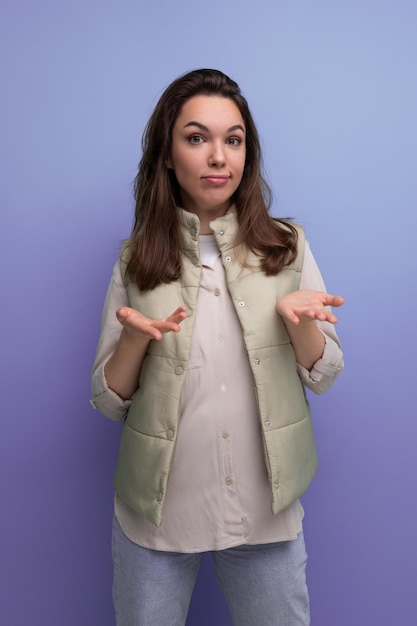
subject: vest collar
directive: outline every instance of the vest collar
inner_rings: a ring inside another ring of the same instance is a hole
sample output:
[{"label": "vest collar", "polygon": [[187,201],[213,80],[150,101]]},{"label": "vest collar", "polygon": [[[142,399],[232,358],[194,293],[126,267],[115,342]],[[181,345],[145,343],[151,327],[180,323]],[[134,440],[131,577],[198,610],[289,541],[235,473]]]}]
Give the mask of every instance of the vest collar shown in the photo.
[{"label": "vest collar", "polygon": [[[209,224],[217,241],[218,245],[226,243],[228,244],[232,243],[238,225],[236,208],[233,204],[225,215],[212,220]],[[200,222],[198,216],[179,207],[180,224],[183,235],[183,251],[194,251],[198,249],[199,234],[200,228]]]}]

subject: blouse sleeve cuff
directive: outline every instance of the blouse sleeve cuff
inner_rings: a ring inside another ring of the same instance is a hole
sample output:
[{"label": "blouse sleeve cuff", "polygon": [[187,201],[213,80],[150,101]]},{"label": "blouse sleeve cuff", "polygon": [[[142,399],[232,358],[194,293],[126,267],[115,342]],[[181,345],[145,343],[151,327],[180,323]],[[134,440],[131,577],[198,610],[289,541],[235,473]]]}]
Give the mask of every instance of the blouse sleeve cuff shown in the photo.
[{"label": "blouse sleeve cuff", "polygon": [[333,383],[336,378],[344,368],[343,356],[340,348],[337,342],[327,336],[323,333],[325,340],[325,346],[321,358],[316,361],[310,371],[299,364],[297,364],[298,373],[302,382],[313,391],[319,394],[324,393]]},{"label": "blouse sleeve cuff", "polygon": [[97,409],[106,416],[115,421],[119,421],[124,418],[131,404],[132,400],[124,400],[108,386],[104,371],[105,363],[103,363],[94,371],[92,378],[92,398],[89,403],[96,409]]}]

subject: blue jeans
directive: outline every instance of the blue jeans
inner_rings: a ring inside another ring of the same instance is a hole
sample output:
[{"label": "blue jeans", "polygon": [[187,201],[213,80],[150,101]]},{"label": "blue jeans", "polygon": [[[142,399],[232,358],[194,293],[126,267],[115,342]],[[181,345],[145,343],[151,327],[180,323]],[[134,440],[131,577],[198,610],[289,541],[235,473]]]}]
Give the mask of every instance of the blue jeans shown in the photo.
[{"label": "blue jeans", "polygon": [[[305,575],[306,555],[302,531],[296,540],[262,545],[244,545],[212,553],[214,561],[217,582],[226,600],[234,626],[308,626],[310,622],[309,613],[309,601]],[[138,546],[127,538],[114,517],[112,544],[114,572],[113,597],[117,626],[184,626],[193,589],[197,576],[202,555],[198,553],[191,554],[157,551]]]}]

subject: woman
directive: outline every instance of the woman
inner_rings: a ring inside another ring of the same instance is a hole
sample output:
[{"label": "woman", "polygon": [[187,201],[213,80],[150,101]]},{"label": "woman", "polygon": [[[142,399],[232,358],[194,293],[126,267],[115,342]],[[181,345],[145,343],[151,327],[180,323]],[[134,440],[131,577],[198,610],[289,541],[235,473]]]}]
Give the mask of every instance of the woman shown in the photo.
[{"label": "woman", "polygon": [[302,529],[303,510],[298,498],[307,488],[316,470],[316,454],[305,386],[320,394],[328,389],[344,366],[334,326],[337,320],[330,308],[342,305],[343,298],[326,293],[322,279],[301,227],[271,218],[268,212],[269,190],[262,177],[259,139],[249,108],[236,83],[218,70],[195,70],[175,80],[162,95],[143,134],[143,153],[135,186],[136,208],[134,228],[113,271],[104,307],[101,334],[93,370],[93,405],[114,420],[125,418],[115,481],[115,513],[113,529],[114,601],[117,625],[172,626],[184,624],[202,553],[212,551],[218,583],[226,599],[234,625],[309,625],[309,605],[305,574],[306,557]]}]

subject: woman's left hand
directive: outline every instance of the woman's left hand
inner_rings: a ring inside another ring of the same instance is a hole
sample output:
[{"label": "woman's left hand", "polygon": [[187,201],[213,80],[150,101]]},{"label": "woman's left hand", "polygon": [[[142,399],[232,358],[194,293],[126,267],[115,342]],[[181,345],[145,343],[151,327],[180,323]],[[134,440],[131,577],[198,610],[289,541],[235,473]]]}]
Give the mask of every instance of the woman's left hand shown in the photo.
[{"label": "woman's left hand", "polygon": [[343,297],[336,295],[332,295],[325,292],[310,290],[299,290],[287,294],[277,299],[276,306],[278,312],[285,321],[297,325],[302,321],[309,321],[314,320],[323,321],[327,321],[333,324],[337,323],[337,316],[330,310],[326,307],[340,307],[344,302]]}]

